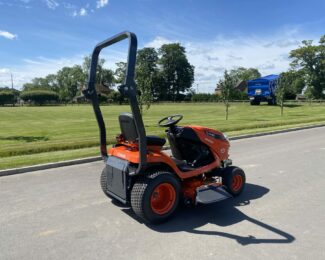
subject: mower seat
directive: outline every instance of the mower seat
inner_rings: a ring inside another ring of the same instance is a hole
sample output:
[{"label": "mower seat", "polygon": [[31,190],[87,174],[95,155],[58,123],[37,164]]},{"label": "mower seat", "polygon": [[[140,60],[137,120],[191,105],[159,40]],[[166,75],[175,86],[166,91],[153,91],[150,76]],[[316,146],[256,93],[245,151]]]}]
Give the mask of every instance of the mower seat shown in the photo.
[{"label": "mower seat", "polygon": [[147,145],[150,146],[162,146],[166,143],[166,139],[156,136],[152,135],[148,135],[147,137],[146,135]]},{"label": "mower seat", "polygon": [[[135,123],[133,117],[133,115],[129,113],[123,113],[119,115],[119,120],[121,132],[127,142],[132,143],[136,143],[138,140],[138,135],[136,129]],[[150,136],[146,136],[147,144],[149,146],[162,146],[166,143],[166,139],[157,136],[149,135]]]}]

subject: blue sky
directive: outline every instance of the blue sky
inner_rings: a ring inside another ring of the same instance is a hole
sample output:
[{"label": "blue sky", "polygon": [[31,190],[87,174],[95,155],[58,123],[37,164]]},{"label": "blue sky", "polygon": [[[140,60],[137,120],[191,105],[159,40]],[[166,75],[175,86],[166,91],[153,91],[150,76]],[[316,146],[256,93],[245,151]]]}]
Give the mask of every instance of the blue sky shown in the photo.
[{"label": "blue sky", "polygon": [[[315,0],[304,1],[234,0],[176,0],[172,1],[134,0],[0,0],[0,87],[10,85],[10,73],[13,73],[15,87],[19,88],[34,77],[45,76],[50,73],[54,73],[62,67],[81,63],[84,56],[90,53],[96,43],[121,31],[130,30],[137,34],[140,48],[147,46],[159,48],[164,43],[179,42],[186,47],[189,60],[195,67],[195,88],[198,86],[200,92],[212,92],[225,69],[230,69],[240,66],[257,68],[264,74],[278,73],[287,69],[290,62],[288,55],[289,51],[296,48],[303,39],[311,39],[317,41],[321,35],[325,34],[325,1]],[[113,69],[115,63],[126,58],[126,43],[121,43],[103,52],[101,56],[107,60],[106,66]]]}]

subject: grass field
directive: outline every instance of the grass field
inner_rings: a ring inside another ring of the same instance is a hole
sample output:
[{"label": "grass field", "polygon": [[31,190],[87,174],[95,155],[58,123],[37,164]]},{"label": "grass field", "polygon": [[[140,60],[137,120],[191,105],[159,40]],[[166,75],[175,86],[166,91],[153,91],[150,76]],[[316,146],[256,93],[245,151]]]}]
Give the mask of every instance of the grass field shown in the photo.
[{"label": "grass field", "polygon": [[[15,107],[0,107],[0,169],[10,168],[27,165],[98,155],[98,129],[92,109],[90,105],[73,106]],[[152,134],[164,136],[164,129],[157,127],[157,123],[162,117],[172,114],[179,113],[184,115],[181,125],[191,124],[202,125],[221,130],[230,136],[255,132],[260,132],[293,127],[304,125],[325,123],[325,105],[316,104],[310,105],[288,105],[284,110],[284,116],[280,117],[280,108],[265,105],[257,106],[251,106],[246,103],[240,103],[232,104],[230,108],[229,121],[225,120],[223,103],[197,103],[195,104],[163,104],[153,105],[144,115],[144,123],[146,127],[147,134]],[[112,143],[119,132],[119,127],[117,119],[119,113],[129,111],[129,106],[113,106],[103,106],[102,109],[107,128],[108,143]]]}]

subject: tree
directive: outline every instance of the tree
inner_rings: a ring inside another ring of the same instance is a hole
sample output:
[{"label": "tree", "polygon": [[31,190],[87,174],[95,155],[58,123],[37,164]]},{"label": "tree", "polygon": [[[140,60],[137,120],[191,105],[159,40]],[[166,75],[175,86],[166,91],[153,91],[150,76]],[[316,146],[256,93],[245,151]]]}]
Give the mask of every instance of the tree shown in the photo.
[{"label": "tree", "polygon": [[145,105],[147,110],[150,108],[151,103],[153,99],[152,92],[153,94],[153,89],[156,84],[157,78],[157,68],[158,54],[154,48],[143,48],[137,52],[136,73],[136,81],[137,87],[140,92],[138,98],[140,110],[141,114],[143,111],[143,105]]},{"label": "tree", "polygon": [[232,69],[229,73],[229,74],[231,77],[235,77],[240,81],[246,81],[254,79],[259,78],[261,77],[261,73],[255,68],[249,68],[239,67],[235,69]]},{"label": "tree", "polygon": [[46,78],[38,77],[34,78],[30,83],[26,83],[23,85],[23,89],[24,91],[40,89],[45,90],[51,90],[57,92],[59,91],[59,87],[57,83],[57,79],[55,74],[50,74],[45,77]]},{"label": "tree", "polygon": [[308,86],[304,94],[309,102],[309,104],[310,106],[313,98],[313,91],[314,93],[313,88],[312,86]]},{"label": "tree", "polygon": [[283,112],[285,99],[286,94],[291,87],[294,80],[294,76],[296,75],[290,71],[286,72],[284,72],[280,74],[280,76],[278,80],[276,92],[276,98],[277,102],[280,106],[281,112],[281,116],[283,116]]},{"label": "tree", "polygon": [[320,38],[319,45],[313,45],[313,41],[307,40],[302,41],[302,45],[297,49],[291,51],[290,56],[293,60],[291,64],[292,68],[298,70],[304,70],[306,82],[308,86],[312,86],[312,93],[315,98],[320,98],[324,97],[325,83],[325,34]]},{"label": "tree", "polygon": [[117,64],[116,62],[116,67],[117,67],[114,73],[115,79],[115,83],[123,84],[122,83],[124,82],[125,78],[126,70],[126,65],[128,65],[124,62],[118,62]]},{"label": "tree", "polygon": [[230,75],[227,70],[225,70],[223,79],[220,80],[217,87],[220,89],[221,93],[221,98],[225,105],[226,109],[225,113],[226,117],[226,120],[228,120],[228,115],[230,103],[229,102],[234,92],[234,88],[236,85],[238,81],[238,78]]},{"label": "tree", "polygon": [[158,52],[161,57],[158,62],[161,67],[161,70],[159,74],[160,78],[160,88],[157,90],[159,98],[165,100],[177,100],[181,92],[184,92],[190,89],[194,81],[194,67],[188,61],[186,55],[185,48],[178,43],[174,43],[170,44],[165,44],[161,46]]},{"label": "tree", "polygon": [[249,68],[240,67],[230,70],[229,75],[231,77],[235,79],[233,80],[237,80],[236,85],[241,87],[237,88],[233,90],[231,95],[231,99],[240,100],[245,100],[248,98],[247,95],[247,81],[261,77],[261,73],[255,68]]},{"label": "tree", "polygon": [[86,78],[80,65],[76,65],[72,67],[65,67],[58,71],[57,75],[57,79],[59,87],[59,92],[60,100],[64,102],[67,102],[72,100],[80,90],[81,86],[83,86],[86,80]]},{"label": "tree", "polygon": [[[105,60],[106,59],[99,59],[97,64],[96,73],[96,79],[95,86],[98,93],[98,94],[102,94],[102,96],[108,96],[112,89],[111,89],[114,82],[114,74],[112,70],[104,68]],[[87,79],[91,64],[91,56],[85,56],[84,59],[82,66],[82,69],[85,76],[86,81]],[[79,95],[81,92],[81,88],[78,92]],[[104,100],[104,98],[101,99]]]}]

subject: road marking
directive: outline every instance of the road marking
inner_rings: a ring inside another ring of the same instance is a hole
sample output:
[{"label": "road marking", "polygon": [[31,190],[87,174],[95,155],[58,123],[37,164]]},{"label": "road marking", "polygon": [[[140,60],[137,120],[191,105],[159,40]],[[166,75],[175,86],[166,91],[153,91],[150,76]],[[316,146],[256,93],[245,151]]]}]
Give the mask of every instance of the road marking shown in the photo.
[{"label": "road marking", "polygon": [[40,231],[39,236],[43,237],[44,236],[48,236],[53,234],[58,233],[58,230],[47,230],[42,232],[41,233]]}]

